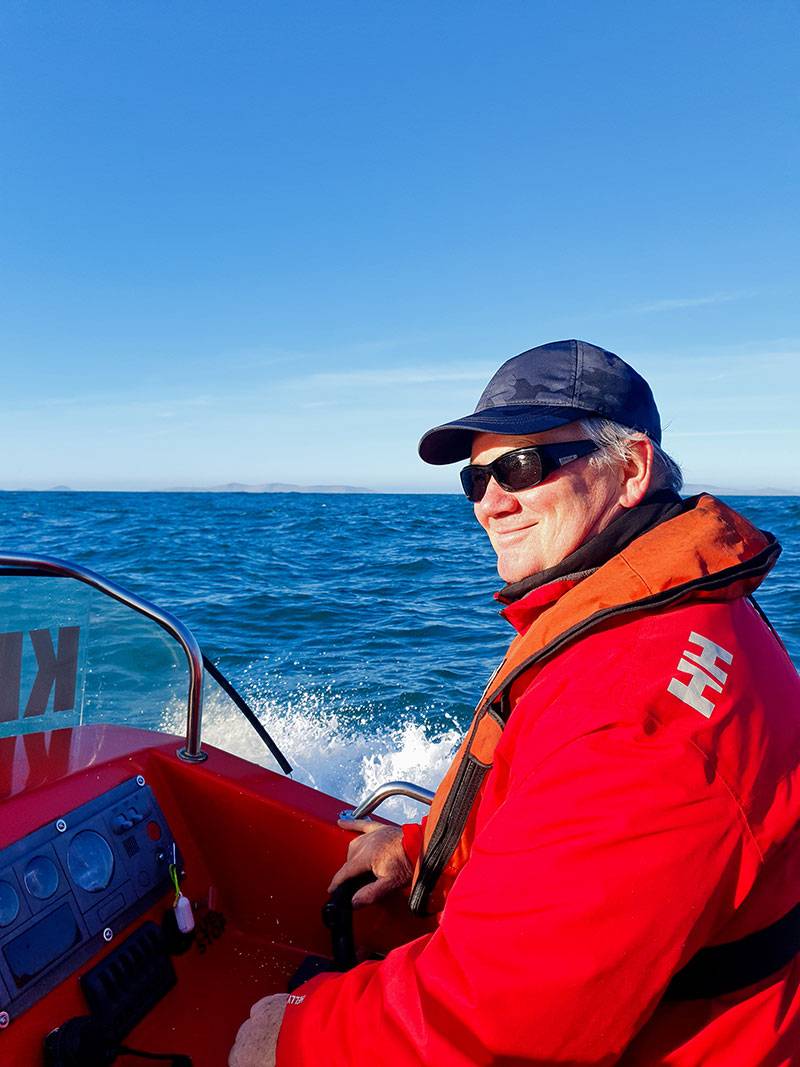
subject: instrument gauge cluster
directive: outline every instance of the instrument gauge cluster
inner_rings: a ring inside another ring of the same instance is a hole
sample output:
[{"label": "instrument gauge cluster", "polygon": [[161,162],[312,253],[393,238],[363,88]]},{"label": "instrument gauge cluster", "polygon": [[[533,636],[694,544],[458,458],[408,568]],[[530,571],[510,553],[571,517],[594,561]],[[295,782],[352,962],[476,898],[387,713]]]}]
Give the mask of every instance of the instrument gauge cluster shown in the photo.
[{"label": "instrument gauge cluster", "polygon": [[169,867],[174,846],[171,832],[152,792],[140,776],[127,781],[74,810],[65,813],[0,852],[0,1010],[13,1019],[56,986],[170,890]]}]

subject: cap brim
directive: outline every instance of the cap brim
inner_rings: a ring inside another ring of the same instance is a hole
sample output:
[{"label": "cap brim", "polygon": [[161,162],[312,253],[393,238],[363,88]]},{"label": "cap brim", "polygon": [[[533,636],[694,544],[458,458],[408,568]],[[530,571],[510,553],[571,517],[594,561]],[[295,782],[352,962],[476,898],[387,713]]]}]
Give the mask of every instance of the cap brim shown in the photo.
[{"label": "cap brim", "polygon": [[563,407],[534,407],[517,405],[488,408],[434,428],[425,433],[419,442],[418,451],[422,459],[429,464],[443,465],[460,461],[470,457],[473,437],[476,432],[482,432],[516,436],[543,432],[592,415],[586,410]]}]

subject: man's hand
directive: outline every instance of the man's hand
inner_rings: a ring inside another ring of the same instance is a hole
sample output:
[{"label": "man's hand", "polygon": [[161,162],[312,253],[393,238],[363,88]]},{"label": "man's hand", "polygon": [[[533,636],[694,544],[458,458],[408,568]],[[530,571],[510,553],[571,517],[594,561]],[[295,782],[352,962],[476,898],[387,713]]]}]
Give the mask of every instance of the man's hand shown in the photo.
[{"label": "man's hand", "polygon": [[394,889],[403,886],[410,881],[413,871],[403,848],[401,828],[373,822],[367,819],[338,820],[340,828],[357,832],[361,835],[350,842],[346,862],[333,877],[327,892],[332,892],[343,882],[350,878],[368,871],[376,875],[377,880],[360,889],[353,897],[353,907],[361,907],[373,903]]},{"label": "man's hand", "polygon": [[229,1055],[228,1067],[274,1067],[276,1046],[288,996],[284,994],[276,994],[262,999],[255,1003],[250,1010],[250,1017],[239,1029],[235,1043]]}]

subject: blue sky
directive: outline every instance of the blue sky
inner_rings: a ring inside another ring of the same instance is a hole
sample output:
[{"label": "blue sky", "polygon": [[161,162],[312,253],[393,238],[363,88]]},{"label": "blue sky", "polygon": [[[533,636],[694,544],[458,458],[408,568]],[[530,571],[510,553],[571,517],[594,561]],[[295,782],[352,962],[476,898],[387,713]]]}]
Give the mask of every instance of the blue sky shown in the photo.
[{"label": "blue sky", "polygon": [[416,456],[416,441],[427,427],[470,411],[491,371],[515,352],[549,340],[579,336],[620,353],[649,379],[661,406],[666,446],[683,464],[689,481],[736,487],[765,485],[800,489],[800,360],[798,224],[800,7],[792,0],[663,3],[501,0],[258,3],[138,0],[126,4],[6,0],[0,11],[0,326],[2,487],[136,488],[274,481],[438,490],[457,486],[455,470],[427,468]]}]

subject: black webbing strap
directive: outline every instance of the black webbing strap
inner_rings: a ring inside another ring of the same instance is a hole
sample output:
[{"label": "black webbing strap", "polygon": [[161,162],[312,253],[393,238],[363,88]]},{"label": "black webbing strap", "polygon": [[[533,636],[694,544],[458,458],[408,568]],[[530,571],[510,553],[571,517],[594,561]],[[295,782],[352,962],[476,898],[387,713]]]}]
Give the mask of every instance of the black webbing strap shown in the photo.
[{"label": "black webbing strap", "polygon": [[759,982],[784,968],[800,951],[800,903],[780,920],[737,941],[707,947],[699,951],[686,966],[674,975],[663,998],[671,1001],[680,1000],[707,999],[738,991]]}]

